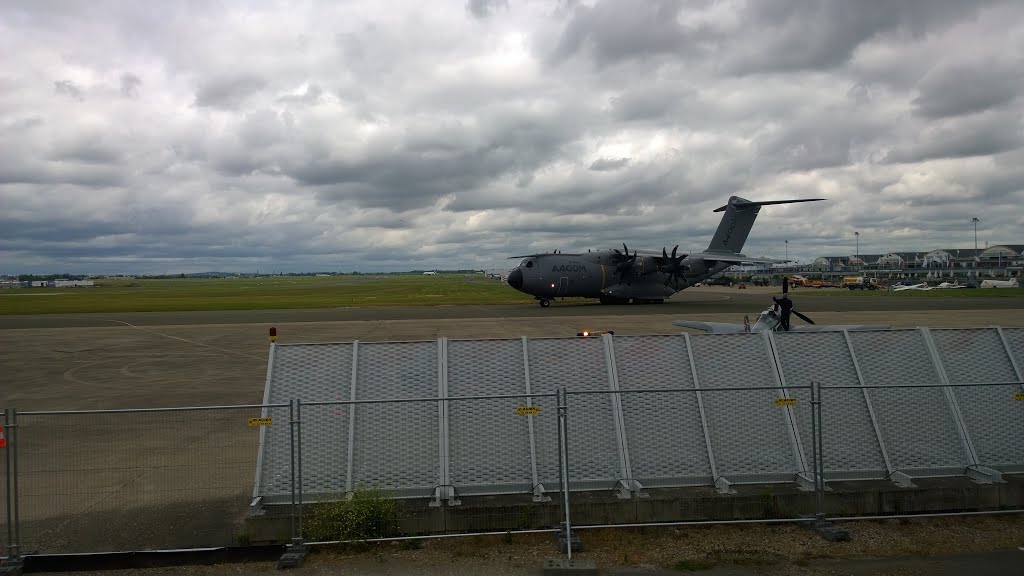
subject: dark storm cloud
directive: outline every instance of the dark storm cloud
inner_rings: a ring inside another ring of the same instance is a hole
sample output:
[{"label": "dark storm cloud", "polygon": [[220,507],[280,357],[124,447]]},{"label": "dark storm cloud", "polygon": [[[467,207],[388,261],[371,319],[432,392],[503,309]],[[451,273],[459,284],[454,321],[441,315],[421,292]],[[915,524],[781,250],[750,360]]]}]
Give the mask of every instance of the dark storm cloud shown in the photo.
[{"label": "dark storm cloud", "polygon": [[630,158],[600,158],[592,163],[590,166],[590,170],[597,171],[614,171],[625,167],[630,163]]},{"label": "dark storm cloud", "polygon": [[777,130],[755,139],[758,152],[757,164],[770,171],[789,170],[802,171],[847,165],[855,160],[853,156],[855,150],[863,146],[885,130],[885,122],[870,117],[851,115],[847,109],[819,110],[783,125]]},{"label": "dark storm cloud", "polygon": [[81,87],[69,80],[54,81],[54,92],[58,94],[63,95],[78,101],[84,101],[84,92]]},{"label": "dark storm cloud", "polygon": [[508,8],[508,0],[468,0],[466,4],[466,9],[475,17],[479,19],[484,19],[491,15],[497,8]]},{"label": "dark storm cloud", "polygon": [[1022,62],[1012,65],[979,62],[969,65],[947,66],[931,71],[918,86],[919,95],[913,100],[916,112],[927,118],[940,118],[980,112],[1009,103],[1016,99],[1024,86],[1024,75],[1021,71]]},{"label": "dark storm cloud", "polygon": [[1017,110],[1004,113],[984,113],[976,115],[951,119],[936,123],[920,132],[914,143],[895,148],[885,156],[885,161],[895,163],[909,163],[948,158],[966,158],[999,154],[1024,146],[1024,127],[1021,114]]},{"label": "dark storm cloud", "polygon": [[255,76],[245,75],[215,77],[206,80],[199,85],[195,97],[195,105],[202,107],[229,109],[236,109],[247,99],[266,87],[267,83],[264,79]]},{"label": "dark storm cloud", "polygon": [[556,63],[572,57],[583,51],[592,52],[594,63],[600,66],[649,55],[668,54],[691,52],[702,38],[702,32],[698,30],[688,30],[679,24],[677,17],[684,3],[677,0],[653,0],[641,2],[626,2],[615,0],[600,0],[592,7],[576,6],[550,57],[551,61]]},{"label": "dark storm cloud", "polygon": [[129,73],[125,73],[121,76],[120,83],[120,90],[123,97],[130,98],[137,98],[139,94],[139,88],[142,83],[141,79],[136,75]]},{"label": "dark storm cloud", "polygon": [[874,38],[889,34],[905,34],[913,38],[939,33],[958,21],[974,17],[984,5],[1000,2],[963,2],[959,0],[904,0],[896,2],[885,0],[866,0],[851,2],[844,0],[758,0],[749,2],[742,18],[742,29],[750,34],[731,60],[731,68],[740,74],[830,68],[844,64],[858,46]]},{"label": "dark storm cloud", "polygon": [[122,156],[122,149],[98,137],[93,136],[76,140],[58,145],[51,156],[51,160],[62,162],[80,162],[86,164],[109,164],[117,162]]}]

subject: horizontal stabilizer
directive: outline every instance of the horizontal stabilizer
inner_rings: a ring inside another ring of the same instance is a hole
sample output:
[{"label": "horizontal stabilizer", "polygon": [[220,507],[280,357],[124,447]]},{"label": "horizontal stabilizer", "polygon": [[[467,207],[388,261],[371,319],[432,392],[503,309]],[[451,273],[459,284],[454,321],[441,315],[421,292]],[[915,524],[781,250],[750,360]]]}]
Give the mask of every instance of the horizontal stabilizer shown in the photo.
[{"label": "horizontal stabilizer", "polygon": [[722,212],[729,208],[730,205],[742,210],[747,208],[773,205],[819,201],[826,200],[822,198],[804,199],[780,200],[755,202],[733,197],[735,199],[730,199],[730,203],[714,210],[714,212]]},{"label": "horizontal stabilizer", "polygon": [[737,254],[710,252],[690,253],[689,258],[694,259],[699,258],[708,261],[714,261],[732,264],[772,264],[789,262],[789,260],[750,257],[742,254]]}]

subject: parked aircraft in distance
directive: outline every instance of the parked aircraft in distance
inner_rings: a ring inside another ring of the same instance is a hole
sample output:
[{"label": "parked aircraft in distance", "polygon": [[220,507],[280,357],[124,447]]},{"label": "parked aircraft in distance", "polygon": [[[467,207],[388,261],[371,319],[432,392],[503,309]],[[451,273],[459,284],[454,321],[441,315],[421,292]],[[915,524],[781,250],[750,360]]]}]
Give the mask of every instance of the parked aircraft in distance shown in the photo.
[{"label": "parked aircraft in distance", "polygon": [[921,282],[923,283],[908,285],[897,285],[892,288],[893,292],[912,290],[920,291],[924,291],[931,290],[931,287],[925,282]]},{"label": "parked aircraft in distance", "polygon": [[436,275],[436,270],[432,271],[427,271],[423,272],[423,275]]},{"label": "parked aircraft in distance", "polygon": [[[751,333],[783,331],[781,318],[778,304],[774,304],[760,313],[757,319],[752,325],[746,315],[742,324],[678,320],[672,323],[678,326],[702,330],[708,333]],[[860,324],[842,325],[817,325],[808,317],[792,308],[793,315],[808,323],[808,325],[790,325],[789,332],[812,332],[881,330],[890,329],[890,325],[864,325]],[[788,294],[789,278],[783,277],[783,294]]]},{"label": "parked aircraft in distance", "polygon": [[1017,281],[1012,279],[1010,280],[996,280],[988,279],[981,282],[980,287],[983,288],[1016,288],[1020,286]]},{"label": "parked aircraft in distance", "polygon": [[645,303],[659,303],[677,292],[713,276],[736,264],[765,264],[786,262],[782,260],[749,257],[740,253],[761,206],[817,201],[822,198],[755,202],[732,196],[726,205],[714,210],[725,213],[707,249],[700,253],[677,254],[678,244],[669,255],[666,247],[659,253],[652,251],[635,251],[631,254],[624,243],[622,252],[616,249],[577,254],[555,253],[512,256],[524,260],[508,275],[508,284],[513,288],[533,296],[546,308],[555,297],[575,297],[598,298],[602,304]]}]

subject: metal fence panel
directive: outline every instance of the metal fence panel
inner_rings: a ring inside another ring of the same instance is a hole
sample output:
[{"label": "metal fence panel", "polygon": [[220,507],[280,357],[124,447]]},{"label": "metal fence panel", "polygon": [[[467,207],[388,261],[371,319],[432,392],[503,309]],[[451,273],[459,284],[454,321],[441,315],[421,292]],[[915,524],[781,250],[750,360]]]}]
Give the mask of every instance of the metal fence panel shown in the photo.
[{"label": "metal fence panel", "polygon": [[4,432],[7,448],[0,448],[0,556],[6,556],[10,553],[8,549],[10,533],[10,527],[7,521],[8,509],[8,490],[12,490],[7,473],[8,459],[12,457],[12,453],[15,448],[6,419],[6,412],[0,407],[0,427]]},{"label": "metal fence panel", "polygon": [[307,401],[325,401],[348,400],[350,390],[352,354],[353,343],[327,343],[325,344],[275,344],[272,349],[272,353],[269,395],[264,401],[269,404],[286,403],[295,398]]},{"label": "metal fence panel", "polygon": [[[894,469],[912,475],[948,474],[965,466],[968,462],[952,411],[942,388],[895,388],[891,389],[871,389],[868,394],[879,422],[880,431]],[[916,330],[896,330],[898,331],[854,332],[849,333],[858,364],[868,385],[932,385],[942,383],[921,332]]]},{"label": "metal fence panel", "polygon": [[[1021,385],[1008,384],[999,386],[969,387],[955,387],[951,388],[980,464],[997,469],[1004,469],[1024,465],[1024,403],[1014,400],[1015,393],[1021,391]],[[998,331],[993,328],[964,330],[931,330],[932,337],[941,356],[943,365],[950,383],[1004,383],[1017,381],[1017,374]]]},{"label": "metal fence panel", "polygon": [[[834,479],[873,477],[884,477],[888,472],[863,390],[839,389],[835,390],[823,390],[822,418],[823,422],[824,466],[826,477]],[[819,381],[824,389],[830,386],[859,386],[860,382],[849,349],[845,335],[841,332],[823,333],[808,333],[788,332],[773,334],[773,339],[778,350],[780,366],[788,385],[806,385],[813,381]],[[811,420],[809,411],[799,410],[796,415],[806,460],[810,459]],[[802,389],[789,392],[802,404],[810,402],[810,390]]]},{"label": "metal fence panel", "polygon": [[1003,328],[1002,331],[1014,357],[1016,364],[1019,369],[1024,370],[1024,328]]},{"label": "metal fence panel", "polygon": [[[439,414],[437,401],[360,404],[355,408],[355,435],[353,469],[354,487],[380,488],[410,495],[430,495],[439,483]],[[356,399],[361,400],[428,398],[438,396],[438,342],[392,342],[388,343],[360,343],[357,364]]]},{"label": "metal fence panel", "polygon": [[[296,398],[321,401],[349,400],[351,384],[352,343],[326,343],[322,344],[276,344],[271,347],[267,387],[264,400],[267,404],[287,403]],[[305,489],[311,494],[337,491],[337,474],[344,474],[345,450],[339,452],[335,445],[347,446],[348,434],[347,416],[340,418],[319,418],[319,410],[311,410],[303,443],[307,469]],[[263,432],[258,483],[254,496],[263,497],[265,503],[290,502],[291,484],[289,471],[291,464],[291,443],[285,411],[283,425],[267,428]]]},{"label": "metal fence panel", "polygon": [[[633,476],[644,485],[653,487],[698,484],[710,484],[713,480],[696,392],[621,394],[621,405]],[[616,337],[614,341],[618,382],[620,390],[644,390],[674,388],[694,391],[693,374],[685,338],[681,335]]]},{"label": "metal fence panel", "polygon": [[[489,494],[532,491],[533,481],[529,421],[538,417],[516,413],[517,406],[527,404],[526,398],[513,399],[449,401],[449,467],[452,483],[460,494]],[[448,397],[502,395],[526,392],[523,343],[517,340],[448,341]],[[555,412],[554,399],[549,403],[545,401],[531,402],[544,412]]]},{"label": "metal fence panel", "polygon": [[[554,393],[559,386],[565,386],[570,394],[568,401],[569,418],[568,426],[569,465],[573,488],[601,487],[607,488],[622,476],[612,400],[608,395],[572,395],[573,391],[609,389],[609,378],[603,342],[600,338],[580,338],[576,339],[532,339],[527,342],[532,391],[540,393]],[[558,482],[558,452],[557,425],[555,416],[551,410],[546,418],[542,411],[537,434],[538,468],[541,482],[546,486],[556,486]]]},{"label": "metal fence panel", "polygon": [[[258,458],[259,428],[248,425],[247,419],[261,415],[259,408],[235,408],[200,410],[63,414],[25,413],[19,415],[19,470],[23,552],[56,553],[121,551],[237,545],[245,540],[244,522],[251,499],[253,474]],[[275,419],[272,427],[287,427],[287,418]]]},{"label": "metal fence panel", "polygon": [[[785,412],[773,404],[776,393],[770,389],[702,394],[707,415],[712,448],[718,474],[733,482],[742,481],[754,482],[790,479],[800,468],[795,461]],[[774,365],[767,351],[765,338],[744,334],[730,335],[699,335],[691,337],[700,388],[759,386],[778,386]]]}]

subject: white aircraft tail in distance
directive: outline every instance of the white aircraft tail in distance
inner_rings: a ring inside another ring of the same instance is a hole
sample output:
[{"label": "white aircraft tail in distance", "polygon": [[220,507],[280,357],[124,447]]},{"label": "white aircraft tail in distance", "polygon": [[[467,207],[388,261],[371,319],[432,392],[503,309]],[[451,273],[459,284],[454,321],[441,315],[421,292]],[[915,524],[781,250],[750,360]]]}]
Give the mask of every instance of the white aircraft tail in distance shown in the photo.
[{"label": "white aircraft tail in distance", "polygon": [[1020,287],[1018,281],[1013,279],[1007,280],[1000,280],[988,279],[981,282],[980,287],[983,288],[1016,288]]}]

